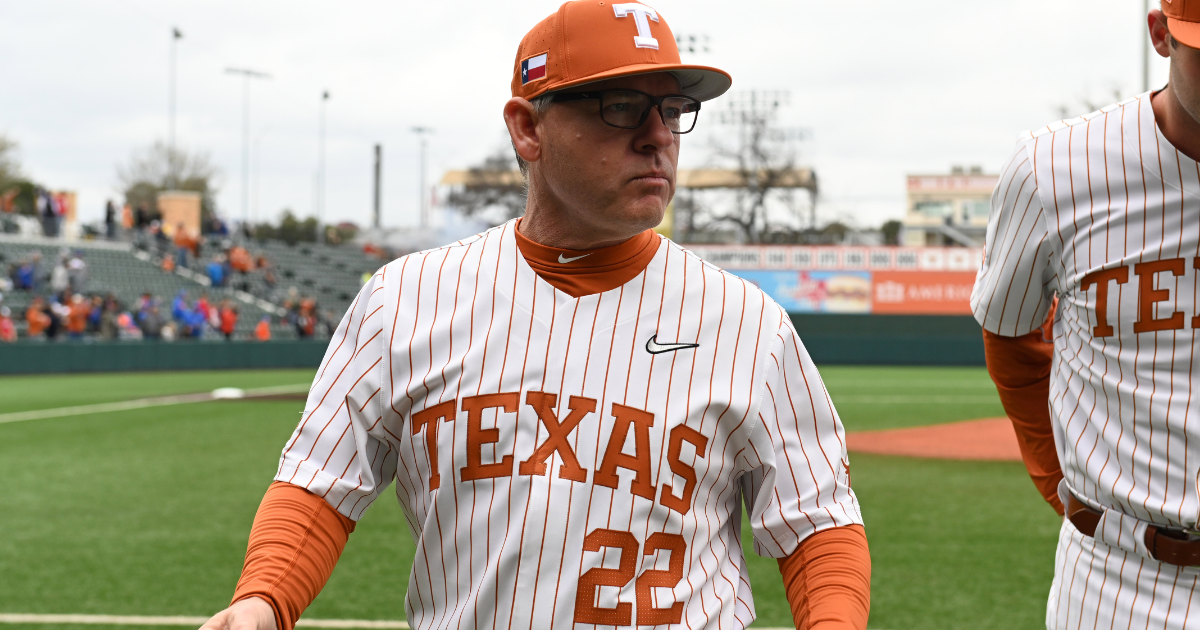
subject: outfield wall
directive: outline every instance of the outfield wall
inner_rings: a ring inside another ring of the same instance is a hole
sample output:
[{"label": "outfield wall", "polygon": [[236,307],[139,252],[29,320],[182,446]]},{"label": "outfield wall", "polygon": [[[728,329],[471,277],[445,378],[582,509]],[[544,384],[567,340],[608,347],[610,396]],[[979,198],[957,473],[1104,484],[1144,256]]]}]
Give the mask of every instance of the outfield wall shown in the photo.
[{"label": "outfield wall", "polygon": [[138,341],[98,343],[70,342],[36,342],[24,341],[12,344],[0,344],[0,374],[188,370],[247,369],[317,367],[323,357],[328,340],[283,340],[268,342],[175,342],[171,343]]},{"label": "outfield wall", "polygon": [[[20,374],[84,372],[317,367],[323,356],[328,340],[297,340],[266,342],[121,342],[99,343],[67,342],[23,342],[0,345],[0,374]],[[857,314],[831,315],[792,314],[791,319],[816,365],[984,365],[981,329],[973,318],[964,316],[863,315]]]},{"label": "outfield wall", "polygon": [[805,346],[817,365],[950,365],[983,366],[985,362],[981,327],[972,316],[887,315],[863,315],[859,314],[829,315],[800,314],[792,313],[791,319]]}]

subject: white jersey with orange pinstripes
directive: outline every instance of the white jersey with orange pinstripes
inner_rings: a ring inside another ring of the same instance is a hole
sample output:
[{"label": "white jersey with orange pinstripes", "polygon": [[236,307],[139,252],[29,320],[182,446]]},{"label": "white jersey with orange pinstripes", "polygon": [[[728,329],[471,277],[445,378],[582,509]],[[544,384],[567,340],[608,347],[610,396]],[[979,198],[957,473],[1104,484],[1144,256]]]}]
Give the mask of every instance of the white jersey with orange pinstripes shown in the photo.
[{"label": "white jersey with orange pinstripes", "polygon": [[276,479],[305,487],[356,520],[392,479],[417,547],[407,592],[407,615],[414,628],[529,628],[655,625],[677,628],[744,628],[755,616],[739,534],[743,499],[748,507],[758,553],[783,558],[815,531],[862,522],[851,487],[843,431],[829,396],[784,311],[757,288],[706,263],[665,239],[645,271],[622,287],[574,299],[539,278],[517,250],[512,221],[471,239],[393,261],[370,279],[337,330],[310,393],[302,421],[284,451]]},{"label": "white jersey with orange pinstripes", "polygon": [[1023,136],[993,195],[985,258],[972,297],[973,312],[985,329],[1003,336],[1020,336],[1040,326],[1056,294],[1059,304],[1055,322],[1050,411],[1066,487],[1095,508],[1108,510],[1095,539],[1084,537],[1067,522],[1061,538],[1055,582],[1048,613],[1048,627],[1091,627],[1095,619],[1114,619],[1119,627],[1181,627],[1191,607],[1200,610],[1199,571],[1160,563],[1148,557],[1142,537],[1145,522],[1194,529],[1200,516],[1200,397],[1195,396],[1200,370],[1196,360],[1196,330],[1200,325],[1197,284],[1200,271],[1200,164],[1174,148],[1158,131],[1148,93],[1079,118],[1058,123]]}]

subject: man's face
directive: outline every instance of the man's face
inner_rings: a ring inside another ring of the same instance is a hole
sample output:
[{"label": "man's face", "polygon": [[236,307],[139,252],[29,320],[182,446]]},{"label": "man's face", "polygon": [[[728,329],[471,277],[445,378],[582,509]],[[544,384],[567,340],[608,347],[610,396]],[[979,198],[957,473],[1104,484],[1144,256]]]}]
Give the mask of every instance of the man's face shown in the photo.
[{"label": "man's face", "polygon": [[1176,40],[1170,49],[1170,76],[1169,81],[1173,91],[1185,111],[1189,114],[1196,124],[1200,125],[1200,49],[1186,46]]},{"label": "man's face", "polygon": [[[599,116],[599,100],[553,103],[538,124],[543,152],[531,171],[544,186],[545,192],[578,225],[600,235],[631,235],[659,224],[674,193],[680,139],[663,124],[657,108],[653,108],[639,129],[622,129],[607,125]],[[597,82],[565,91],[594,91],[617,88],[638,90],[657,96],[680,93],[678,81],[669,73],[652,73]]]}]

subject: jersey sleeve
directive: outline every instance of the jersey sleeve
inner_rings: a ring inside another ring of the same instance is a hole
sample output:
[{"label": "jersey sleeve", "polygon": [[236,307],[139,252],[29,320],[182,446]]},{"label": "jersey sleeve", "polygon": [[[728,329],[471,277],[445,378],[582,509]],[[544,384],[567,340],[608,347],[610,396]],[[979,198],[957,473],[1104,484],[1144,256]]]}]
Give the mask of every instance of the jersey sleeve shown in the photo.
[{"label": "jersey sleeve", "polygon": [[1056,253],[1048,233],[1046,217],[1037,186],[1033,165],[1023,140],[1008,163],[992,196],[983,260],[971,297],[971,305],[974,316],[984,329],[998,335],[1012,337],[1027,334],[1042,324],[1053,301],[1055,273],[1052,262]]},{"label": "jersey sleeve", "polygon": [[383,367],[388,336],[386,328],[391,322],[385,298],[386,267],[375,274],[364,286],[335,331],[312,386],[298,426],[284,449],[275,480],[299,486],[324,499],[342,515],[356,521],[395,475],[396,456],[380,427],[385,397]]},{"label": "jersey sleeve", "polygon": [[851,487],[844,431],[833,404],[814,365],[786,314],[780,312],[782,320],[767,358],[765,389],[748,445],[743,451],[748,469],[740,481],[754,536],[754,549],[759,555],[780,558],[790,555],[809,535],[829,528],[862,523],[860,508]]}]

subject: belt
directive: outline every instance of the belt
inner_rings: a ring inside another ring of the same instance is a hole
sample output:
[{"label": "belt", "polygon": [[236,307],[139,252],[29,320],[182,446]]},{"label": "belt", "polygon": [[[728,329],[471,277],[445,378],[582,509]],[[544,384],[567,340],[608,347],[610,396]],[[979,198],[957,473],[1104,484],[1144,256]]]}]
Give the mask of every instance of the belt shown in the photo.
[{"label": "belt", "polygon": [[[1200,566],[1200,540],[1189,540],[1189,535],[1182,531],[1162,528],[1148,523],[1144,539],[1145,545],[1152,558],[1158,561],[1179,566]],[[1067,518],[1084,536],[1093,537],[1103,512],[1095,510],[1078,499],[1072,494],[1068,494],[1065,508]]]}]

